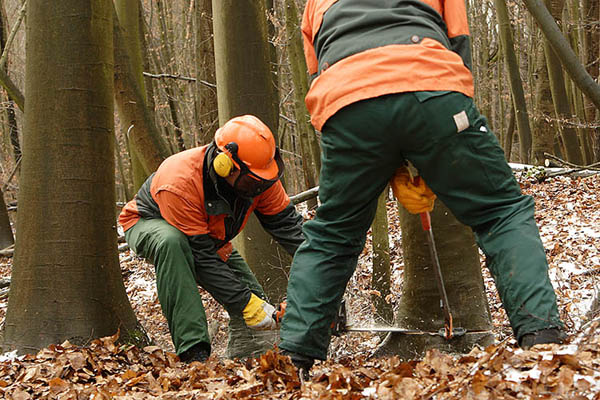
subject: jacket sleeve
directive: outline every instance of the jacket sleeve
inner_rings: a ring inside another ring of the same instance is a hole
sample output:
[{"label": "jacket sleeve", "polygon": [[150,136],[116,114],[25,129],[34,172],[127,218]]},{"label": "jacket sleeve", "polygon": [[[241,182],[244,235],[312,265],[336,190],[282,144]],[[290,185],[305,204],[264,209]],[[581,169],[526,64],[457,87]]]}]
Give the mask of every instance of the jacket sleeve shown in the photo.
[{"label": "jacket sleeve", "polygon": [[202,235],[196,235],[188,237],[194,261],[197,283],[211,294],[213,298],[222,305],[229,313],[240,314],[250,299],[251,293],[250,289],[238,279],[234,272],[219,256],[213,240],[206,234]]},{"label": "jacket sleeve", "polygon": [[304,240],[302,229],[302,224],[303,220],[301,215],[297,211],[290,201],[288,206],[278,213],[271,215],[266,215],[256,211],[255,213],[264,229],[293,257],[297,249]]},{"label": "jacket sleeve", "polygon": [[468,21],[466,10],[465,0],[443,0],[443,18],[447,26],[448,36],[451,46],[451,50],[460,55],[463,60],[464,65],[472,71],[472,65],[469,30]]},{"label": "jacket sleeve", "polygon": [[318,67],[318,62],[313,44],[315,31],[314,27],[317,22],[315,20],[315,1],[311,0],[308,0],[305,7],[302,20],[301,29],[303,40],[304,53],[309,75],[313,75],[316,74]]}]

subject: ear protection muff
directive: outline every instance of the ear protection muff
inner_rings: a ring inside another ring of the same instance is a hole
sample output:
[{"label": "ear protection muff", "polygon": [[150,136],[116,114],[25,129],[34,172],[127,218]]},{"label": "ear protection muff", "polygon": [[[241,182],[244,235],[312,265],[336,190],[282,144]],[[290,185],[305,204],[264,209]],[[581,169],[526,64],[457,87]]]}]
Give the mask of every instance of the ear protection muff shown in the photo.
[{"label": "ear protection muff", "polygon": [[217,175],[224,178],[230,175],[234,167],[233,161],[231,159],[226,153],[219,153],[215,158],[213,162],[213,167]]},{"label": "ear protection muff", "polygon": [[[224,152],[222,152],[217,155],[213,161],[213,167],[215,171],[219,176],[224,178],[230,175],[234,168],[234,164],[231,158]],[[226,144],[225,149],[229,152],[237,151],[237,144],[233,142]]]}]

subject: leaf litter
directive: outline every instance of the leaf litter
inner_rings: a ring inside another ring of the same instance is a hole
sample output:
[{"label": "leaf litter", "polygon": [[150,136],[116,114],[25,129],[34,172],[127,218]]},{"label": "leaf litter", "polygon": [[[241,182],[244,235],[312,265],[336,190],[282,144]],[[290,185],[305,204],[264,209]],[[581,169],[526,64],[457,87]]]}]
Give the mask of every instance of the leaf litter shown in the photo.
[{"label": "leaf litter", "polygon": [[[67,342],[49,346],[35,355],[19,356],[11,352],[0,355],[0,396],[16,400],[43,399],[390,399],[404,398],[425,399],[555,399],[600,399],[600,306],[598,297],[600,269],[600,177],[577,178],[557,177],[540,183],[521,172],[516,175],[524,192],[533,196],[536,202],[536,218],[549,261],[549,272],[557,294],[560,312],[569,333],[568,343],[563,345],[539,345],[529,350],[519,349],[510,333],[510,328],[489,273],[483,268],[485,285],[493,321],[496,343],[484,349],[475,348],[468,354],[459,355],[430,350],[422,360],[403,361],[395,357],[369,358],[382,339],[379,335],[367,333],[346,335],[332,340],[328,361],[315,363],[310,381],[302,383],[289,359],[281,355],[275,348],[258,358],[243,360],[223,359],[227,339],[227,313],[205,292],[200,289],[209,319],[213,353],[207,362],[187,364],[180,362],[174,353],[166,322],[161,312],[155,289],[153,266],[129,253],[121,252],[121,267],[129,298],[138,318],[155,344],[142,349],[117,343],[118,334],[95,340],[85,347],[75,346]],[[351,323],[365,326],[373,323],[375,310],[369,298],[376,293],[370,287],[372,253],[369,238],[355,274],[349,283],[347,293]],[[388,201],[390,255],[392,266],[392,293],[385,299],[393,306],[398,303],[403,269],[396,205]],[[12,258],[0,258],[0,277],[9,277]],[[0,303],[0,321],[4,321],[7,302],[4,298]],[[312,212],[303,211],[308,219]]]}]

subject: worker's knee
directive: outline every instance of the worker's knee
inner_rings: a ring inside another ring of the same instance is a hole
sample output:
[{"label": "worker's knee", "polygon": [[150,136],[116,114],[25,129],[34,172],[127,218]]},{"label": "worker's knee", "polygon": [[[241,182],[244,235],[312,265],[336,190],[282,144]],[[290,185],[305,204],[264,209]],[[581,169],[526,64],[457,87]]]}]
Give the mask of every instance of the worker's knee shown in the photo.
[{"label": "worker's knee", "polygon": [[174,228],[166,230],[161,234],[160,238],[157,243],[157,253],[159,257],[162,255],[185,254],[191,251],[189,246],[189,242],[184,234],[175,228]]}]

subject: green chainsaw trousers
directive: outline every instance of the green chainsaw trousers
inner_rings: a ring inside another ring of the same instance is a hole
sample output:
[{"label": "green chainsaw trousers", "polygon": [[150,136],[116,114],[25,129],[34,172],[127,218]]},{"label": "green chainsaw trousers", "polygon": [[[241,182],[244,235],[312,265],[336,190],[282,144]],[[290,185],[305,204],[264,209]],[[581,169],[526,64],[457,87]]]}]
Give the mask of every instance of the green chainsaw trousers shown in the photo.
[{"label": "green chainsaw trousers", "polygon": [[[125,232],[125,238],[131,249],[139,256],[149,259],[155,266],[157,292],[163,313],[167,320],[172,340],[178,355],[196,344],[204,342],[209,350],[211,341],[208,332],[207,319],[201,296],[198,290],[198,285],[201,280],[202,269],[195,269],[193,258],[188,239],[183,233],[162,219],[140,219],[136,224]],[[230,315],[228,345],[226,356],[231,358],[255,356],[272,346],[278,339],[275,332],[266,332],[253,331],[247,327],[240,313],[230,311],[243,309],[246,304],[222,304]],[[264,291],[247,264],[238,252],[234,250],[226,263],[240,281],[259,297],[266,299]],[[209,293],[217,300],[227,298],[216,293]],[[228,291],[227,286],[218,290]]]},{"label": "green chainsaw trousers", "polygon": [[305,223],[303,229],[306,239],[295,254],[288,285],[286,313],[282,323],[280,348],[318,359],[326,359],[330,338],[330,327],[348,282],[356,267],[358,257],[363,249],[367,232],[375,215],[378,197],[387,185],[395,170],[409,160],[431,188],[461,222],[473,229],[478,244],[484,253],[512,327],[517,338],[526,333],[550,327],[561,327],[554,290],[549,279],[547,260],[534,218],[534,203],[532,198],[522,194],[496,138],[470,98],[455,92],[416,92],[389,95],[357,102],[342,109],[328,120],[322,131],[322,163],[319,194],[321,204],[314,219]]}]

